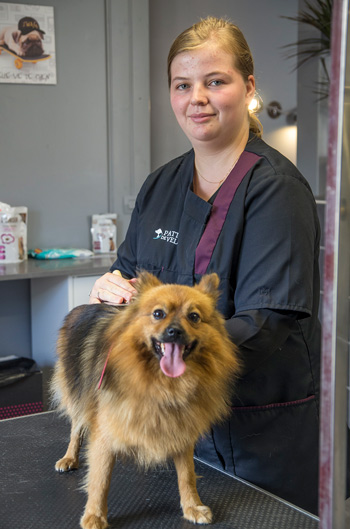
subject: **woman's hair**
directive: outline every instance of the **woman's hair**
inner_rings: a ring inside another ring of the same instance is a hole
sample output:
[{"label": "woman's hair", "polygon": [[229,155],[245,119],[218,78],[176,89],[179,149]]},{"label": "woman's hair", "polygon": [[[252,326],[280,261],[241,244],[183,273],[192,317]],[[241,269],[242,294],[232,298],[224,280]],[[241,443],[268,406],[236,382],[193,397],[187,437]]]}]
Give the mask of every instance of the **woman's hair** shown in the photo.
[{"label": "woman's hair", "polygon": [[[243,34],[239,28],[228,20],[223,18],[207,17],[184,31],[175,39],[169,51],[167,64],[168,70],[168,82],[170,88],[171,80],[171,66],[174,59],[180,53],[200,47],[208,41],[213,39],[227,52],[233,56],[235,67],[240,73],[245,81],[248,81],[248,77],[254,74],[254,61],[249,47]],[[261,138],[262,132],[262,126],[258,118],[253,112],[249,111],[249,116],[250,130]]]}]

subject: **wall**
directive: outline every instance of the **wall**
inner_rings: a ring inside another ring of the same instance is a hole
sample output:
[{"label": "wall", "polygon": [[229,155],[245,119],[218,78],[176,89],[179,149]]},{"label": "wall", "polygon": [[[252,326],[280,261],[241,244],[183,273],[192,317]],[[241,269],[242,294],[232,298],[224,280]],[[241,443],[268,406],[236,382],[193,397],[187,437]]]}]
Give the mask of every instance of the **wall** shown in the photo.
[{"label": "wall", "polygon": [[[0,201],[19,206],[26,205],[29,210],[29,246],[49,247],[70,245],[80,247],[89,247],[89,214],[107,211],[106,105],[106,69],[104,27],[104,0],[53,0],[48,3],[54,6],[57,66],[57,86],[0,84],[0,118],[2,125],[0,133]],[[103,37],[96,39],[97,33]]]},{"label": "wall", "polygon": [[[130,219],[130,211],[124,207],[124,197],[134,196],[144,177],[150,171],[149,124],[149,91],[148,2],[144,0],[52,0],[49,4],[54,6],[57,66],[57,84],[52,86],[0,84],[0,201],[16,205],[25,205],[29,208],[28,247],[90,247],[90,214],[116,210],[118,214],[118,243],[122,240]],[[30,285],[28,280],[0,282],[0,299],[7,299],[0,310],[1,354],[30,355],[31,331]]]},{"label": "wall", "polygon": [[[283,3],[279,0],[252,0],[248,3],[229,0],[179,0],[175,2],[166,0],[150,0],[150,42],[151,64],[151,122],[152,126],[151,137],[152,167],[155,168],[188,149],[189,144],[172,114],[167,86],[166,67],[167,54],[174,38],[183,30],[191,25],[201,17],[209,15],[229,17],[241,28],[251,49],[255,62],[257,88],[266,106],[270,102],[276,100],[281,103],[283,111],[287,112],[296,107],[296,72],[292,72],[295,63],[285,60],[285,52],[280,48],[285,44],[294,43],[297,39],[297,25],[290,21],[281,18],[281,16],[296,16],[298,9],[298,0]],[[280,150],[295,162],[296,158],[296,127],[287,127],[285,115],[275,120],[268,117],[265,108],[260,116],[264,129],[264,139]]]},{"label": "wall", "polygon": [[[328,144],[328,98],[322,100],[318,91],[325,78],[319,57],[316,56],[306,62],[298,68],[297,77],[298,123],[299,131],[297,146],[297,165],[303,173],[308,175],[308,180],[316,197],[323,200],[325,196]],[[305,24],[300,24],[298,30],[298,40],[320,38],[320,32],[312,26]],[[306,0],[298,0],[299,6],[299,11],[309,11]],[[328,72],[330,72],[330,56],[325,57]]]},{"label": "wall", "polygon": [[[297,41],[297,26],[280,16],[296,15],[299,1],[293,0],[282,8],[278,0],[266,0],[263,13],[260,0],[252,0],[248,9],[229,0],[207,0],[177,1],[149,0],[150,31],[150,83],[148,78],[147,19],[147,1],[139,0],[108,1],[100,0],[54,0],[58,82],[56,86],[0,84],[0,121],[7,125],[0,130],[0,200],[15,205],[26,205],[29,209],[29,246],[71,246],[90,247],[90,214],[98,212],[117,211],[119,216],[118,243],[122,241],[131,213],[125,208],[124,197],[135,195],[147,173],[188,148],[189,144],[173,117],[169,102],[166,75],[166,57],[171,42],[181,30],[207,14],[230,17],[239,24],[246,36],[255,58],[257,86],[265,104],[277,99],[285,112],[296,107],[296,72],[292,72],[293,62],[285,60],[281,45]],[[267,141],[296,162],[296,127],[286,127],[285,116],[272,121],[264,109],[260,116]],[[303,160],[310,160],[310,153],[303,158],[300,139],[298,160],[306,177],[313,182],[315,173]],[[149,89],[151,83],[151,140],[149,140]],[[304,124],[306,113],[301,112],[299,118]],[[107,26],[105,22],[105,5],[107,5]],[[149,141],[152,145],[150,162]],[[104,37],[95,39],[97,33]]]},{"label": "wall", "polygon": [[[118,213],[118,242],[122,242],[130,217],[130,210],[124,207],[124,197],[134,196],[149,168],[149,114],[148,65],[149,61],[148,42],[148,2],[144,0],[52,0],[49,4],[54,6],[57,69],[57,86],[0,84],[0,120],[3,125],[0,130],[0,201],[15,205],[26,205],[29,210],[28,243],[30,247],[91,247],[90,232],[91,214],[112,211]],[[22,4],[29,4],[28,0],[22,0]]]},{"label": "wall", "polygon": [[[263,4],[258,0],[252,0],[247,7],[240,2],[229,0],[194,0],[189,1],[148,0],[52,0],[49,5],[54,5],[57,66],[57,86],[0,84],[0,120],[3,125],[0,130],[0,201],[29,207],[28,243],[30,247],[74,246],[90,248],[90,215],[110,211],[118,212],[118,243],[122,242],[130,217],[130,210],[125,202],[134,197],[149,171],[188,148],[187,141],[174,119],[169,105],[166,75],[166,56],[172,40],[183,29],[202,16],[209,14],[230,16],[242,27],[255,57],[257,83],[265,104],[276,98],[286,110],[296,106],[296,75],[291,73],[292,65],[284,61],[281,45],[296,41],[296,26],[279,15],[294,15],[297,10],[297,0],[289,2],[281,8],[280,0],[266,0]],[[296,142],[284,139],[284,118],[272,122],[264,110],[261,115],[267,141],[282,149],[291,159],[295,159]],[[148,32],[148,15],[150,19],[150,36]]]}]

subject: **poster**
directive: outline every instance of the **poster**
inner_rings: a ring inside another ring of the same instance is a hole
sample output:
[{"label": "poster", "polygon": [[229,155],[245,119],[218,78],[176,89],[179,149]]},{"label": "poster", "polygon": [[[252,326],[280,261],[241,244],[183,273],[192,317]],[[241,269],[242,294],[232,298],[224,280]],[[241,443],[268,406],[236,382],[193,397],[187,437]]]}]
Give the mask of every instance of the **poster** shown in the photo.
[{"label": "poster", "polygon": [[43,6],[6,3],[0,2],[0,83],[41,84],[57,84],[55,46],[54,19],[54,11],[52,6]]}]

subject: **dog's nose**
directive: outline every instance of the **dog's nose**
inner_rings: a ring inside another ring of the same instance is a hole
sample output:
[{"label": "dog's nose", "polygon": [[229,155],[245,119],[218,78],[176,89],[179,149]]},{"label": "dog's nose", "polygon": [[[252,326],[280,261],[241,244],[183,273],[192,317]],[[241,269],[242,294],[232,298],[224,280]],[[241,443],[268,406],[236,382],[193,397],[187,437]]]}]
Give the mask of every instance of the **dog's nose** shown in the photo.
[{"label": "dog's nose", "polygon": [[180,328],[174,327],[168,327],[165,331],[165,337],[170,341],[175,341],[179,339],[182,335],[182,331]]}]

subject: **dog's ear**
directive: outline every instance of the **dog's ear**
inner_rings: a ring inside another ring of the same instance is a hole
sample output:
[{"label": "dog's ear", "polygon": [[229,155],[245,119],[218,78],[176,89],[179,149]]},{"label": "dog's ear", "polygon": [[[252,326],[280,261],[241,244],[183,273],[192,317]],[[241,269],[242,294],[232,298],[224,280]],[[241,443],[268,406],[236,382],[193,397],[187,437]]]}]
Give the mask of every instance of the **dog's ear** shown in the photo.
[{"label": "dog's ear", "polygon": [[208,274],[203,276],[197,286],[197,288],[201,290],[210,296],[216,301],[217,301],[219,294],[218,288],[220,281],[218,275],[215,273],[211,273],[213,274]]},{"label": "dog's ear", "polygon": [[12,37],[16,44],[17,42],[18,44],[21,35],[21,31],[17,30],[14,30],[12,33]]},{"label": "dog's ear", "polygon": [[162,284],[160,280],[157,279],[154,275],[150,273],[145,271],[142,271],[138,273],[138,280],[134,285],[139,293],[145,292],[147,290],[154,287],[159,286]]}]

